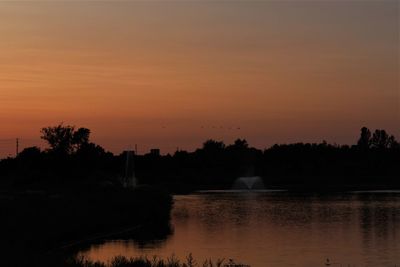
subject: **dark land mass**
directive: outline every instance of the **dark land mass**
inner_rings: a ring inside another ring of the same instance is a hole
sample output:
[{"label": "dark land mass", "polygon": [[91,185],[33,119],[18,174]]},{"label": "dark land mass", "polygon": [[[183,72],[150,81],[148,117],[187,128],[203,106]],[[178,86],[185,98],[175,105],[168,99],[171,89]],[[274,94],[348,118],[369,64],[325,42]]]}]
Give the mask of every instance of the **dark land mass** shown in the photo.
[{"label": "dark land mass", "polygon": [[[246,140],[237,139],[232,145],[226,145],[222,142],[213,140],[206,141],[201,148],[193,152],[177,151],[173,154],[161,155],[156,151],[143,155],[134,156],[135,171],[139,184],[155,185],[164,187],[175,193],[209,189],[230,189],[238,177],[247,176],[260,176],[267,188],[314,191],[332,190],[387,189],[400,189],[400,144],[383,130],[377,130],[373,133],[364,127],[355,145],[334,145],[326,143],[303,143],[275,145],[263,151],[249,146]],[[75,183],[91,185],[119,185],[124,174],[126,161],[126,152],[116,156],[89,141],[90,130],[83,128],[76,130],[70,126],[55,126],[42,129],[43,138],[49,143],[50,149],[43,151],[35,147],[27,148],[16,157],[0,160],[0,185],[7,190],[11,188],[49,188],[65,184],[74,185]]]},{"label": "dark land mass", "polygon": [[1,236],[0,247],[2,254],[1,265],[8,266],[62,266],[66,256],[73,254],[75,249],[84,247],[88,243],[92,243],[109,238],[119,238],[123,236],[140,240],[159,238],[163,239],[171,233],[170,222],[170,213],[172,205],[172,197],[164,191],[153,188],[141,186],[134,190],[119,188],[82,188],[72,190],[68,188],[37,191],[30,190],[8,193],[1,193],[0,198],[0,207],[1,213],[0,232]]},{"label": "dark land mass", "polygon": [[160,155],[156,149],[147,155],[134,155],[134,169],[139,185],[135,190],[124,188],[122,177],[126,176],[127,151],[116,156],[90,141],[90,130],[85,128],[76,129],[71,126],[59,125],[42,129],[42,138],[49,143],[49,149],[43,151],[36,147],[26,148],[14,158],[7,158],[0,161],[0,210],[1,214],[0,229],[1,238],[0,245],[4,256],[2,262],[9,266],[61,266],[57,253],[65,254],[65,248],[74,248],[73,244],[100,239],[106,235],[128,235],[144,242],[153,235],[167,236],[171,231],[169,224],[172,201],[170,193],[186,193],[198,190],[231,189],[238,177],[259,176],[267,189],[285,189],[291,191],[325,192],[353,190],[363,190],[400,189],[400,146],[393,136],[388,135],[384,130],[377,130],[372,134],[366,127],[362,128],[357,144],[340,146],[324,142],[317,144],[304,143],[276,145],[264,150],[253,148],[244,140],[238,139],[231,146],[215,140],[207,140],[201,148],[193,152],[177,151],[172,155]]}]

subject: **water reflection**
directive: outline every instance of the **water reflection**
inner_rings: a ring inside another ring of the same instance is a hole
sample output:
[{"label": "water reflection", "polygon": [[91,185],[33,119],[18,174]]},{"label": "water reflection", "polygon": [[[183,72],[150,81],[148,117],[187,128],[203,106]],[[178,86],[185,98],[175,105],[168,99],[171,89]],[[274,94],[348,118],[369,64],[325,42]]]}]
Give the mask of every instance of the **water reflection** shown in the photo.
[{"label": "water reflection", "polygon": [[184,259],[190,251],[197,259],[213,258],[233,258],[256,267],[275,266],[322,266],[326,258],[344,265],[366,266],[393,266],[400,263],[400,240],[397,233],[400,225],[400,193],[372,193],[368,194],[352,193],[329,195],[297,195],[281,192],[257,193],[206,193],[175,197],[175,205],[172,216],[173,233],[157,237],[148,237],[142,239],[109,241],[101,245],[95,245],[81,252],[93,259],[106,261],[116,255],[134,256],[141,255],[168,257],[173,254]]},{"label": "water reflection", "polygon": [[393,263],[390,259],[391,255],[390,251],[399,251],[399,241],[396,232],[396,227],[398,230],[399,224],[399,209],[398,198],[394,198],[391,196],[381,195],[378,199],[373,197],[373,195],[363,195],[359,197],[361,204],[359,208],[359,217],[360,231],[362,236],[363,252],[371,267],[375,259],[371,255],[376,255],[382,263],[382,266],[388,266]]}]

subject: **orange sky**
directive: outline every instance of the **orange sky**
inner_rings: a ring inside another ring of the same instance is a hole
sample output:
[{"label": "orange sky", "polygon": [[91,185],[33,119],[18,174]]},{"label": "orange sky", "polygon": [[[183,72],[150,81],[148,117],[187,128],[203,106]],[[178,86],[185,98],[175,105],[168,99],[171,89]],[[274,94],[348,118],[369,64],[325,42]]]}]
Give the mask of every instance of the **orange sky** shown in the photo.
[{"label": "orange sky", "polygon": [[383,128],[400,137],[399,89],[399,1],[385,1],[258,2],[250,1],[229,2],[215,1],[139,1],[15,2],[0,2],[0,156],[12,154],[14,150],[11,139],[19,136],[23,145],[40,145],[39,132],[41,127],[62,122],[92,129],[94,141],[116,153],[135,144],[139,144],[139,152],[144,152],[153,147],[160,147],[163,152],[172,152],[178,147],[191,150],[209,138],[221,139],[229,143],[238,137],[247,138],[251,145],[263,148],[275,143],[326,140],[339,143],[355,143],[360,127]]}]

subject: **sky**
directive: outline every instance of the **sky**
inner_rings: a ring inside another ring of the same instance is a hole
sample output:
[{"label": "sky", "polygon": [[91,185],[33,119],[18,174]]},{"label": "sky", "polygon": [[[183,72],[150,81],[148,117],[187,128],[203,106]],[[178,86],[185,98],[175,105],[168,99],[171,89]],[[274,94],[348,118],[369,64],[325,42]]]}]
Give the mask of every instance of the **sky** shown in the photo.
[{"label": "sky", "polygon": [[232,143],[236,138],[246,138],[252,147],[265,148],[277,143],[314,142],[325,140],[331,143],[354,144],[363,125],[372,129],[383,128],[400,139],[400,42],[399,38],[400,2],[387,0],[375,1],[323,1],[167,1],[0,1],[0,157],[15,154],[15,138],[20,138],[21,148],[34,145],[41,146],[40,128],[61,123],[92,129],[92,141],[115,153],[138,146],[139,153],[145,153],[151,148],[160,148],[162,153],[171,153],[178,149],[193,150],[210,138]]}]

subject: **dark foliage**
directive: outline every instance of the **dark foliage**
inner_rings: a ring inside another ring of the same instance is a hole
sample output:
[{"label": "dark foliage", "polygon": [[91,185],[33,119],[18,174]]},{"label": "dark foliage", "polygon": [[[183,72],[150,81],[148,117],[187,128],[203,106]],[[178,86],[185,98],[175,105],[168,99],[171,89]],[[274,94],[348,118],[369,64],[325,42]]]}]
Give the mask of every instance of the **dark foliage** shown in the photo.
[{"label": "dark foliage", "polygon": [[[385,130],[377,130],[372,134],[368,128],[363,127],[356,145],[350,146],[331,145],[325,142],[319,143],[302,143],[275,145],[263,151],[249,146],[246,140],[239,139],[229,146],[220,141],[212,140],[206,141],[201,148],[193,152],[179,151],[172,155],[160,155],[152,153],[135,156],[135,172],[141,184],[150,184],[163,185],[176,192],[184,192],[196,189],[219,189],[230,188],[236,178],[242,176],[261,176],[267,186],[291,186],[307,188],[333,186],[386,186],[391,187],[399,185],[400,146],[393,136],[388,134]],[[1,183],[10,185],[17,188],[45,187],[76,182],[81,183],[119,186],[120,180],[124,173],[126,154],[116,156],[97,145],[90,142],[90,130],[83,128],[77,130],[71,126],[59,126],[43,128],[44,138],[49,141],[50,149],[42,152],[37,148],[28,148],[21,152],[17,158],[11,158],[0,161]]]},{"label": "dark foliage", "polygon": [[[49,143],[50,149],[43,151],[36,147],[26,148],[15,158],[8,158],[0,161],[0,211],[1,247],[2,251],[12,251],[19,255],[21,251],[32,253],[27,259],[43,256],[43,252],[50,249],[85,236],[116,230],[129,226],[150,225],[155,221],[164,226],[151,226],[151,231],[140,231],[143,235],[135,238],[146,240],[146,232],[158,235],[168,234],[169,216],[172,204],[172,198],[162,190],[156,190],[141,186],[135,192],[121,187],[121,178],[124,174],[126,157],[124,153],[116,156],[90,141],[90,129],[59,125],[42,129],[43,137]],[[306,190],[324,190],[328,188],[338,188],[343,189],[364,187],[377,188],[400,188],[400,146],[393,136],[382,130],[376,130],[372,135],[370,130],[363,127],[357,144],[352,146],[331,145],[325,142],[317,144],[304,143],[275,145],[263,151],[249,146],[246,140],[239,139],[229,146],[220,141],[209,140],[204,143],[203,147],[193,152],[178,151],[173,155],[162,156],[156,153],[135,156],[135,172],[139,180],[139,184],[155,185],[160,188],[167,188],[175,192],[186,192],[197,189],[229,189],[239,176],[261,176],[268,187],[275,187]],[[6,258],[12,261],[13,253],[9,253]]]},{"label": "dark foliage", "polygon": [[298,188],[304,190],[322,190],[326,188],[355,188],[360,187],[369,188],[392,188],[400,186],[400,147],[394,136],[390,136],[383,130],[376,130],[372,137],[370,130],[365,127],[361,129],[361,134],[357,145],[331,145],[326,142],[318,143],[302,143],[275,145],[263,151],[250,147],[245,140],[238,139],[234,144],[226,146],[223,142],[210,140],[204,143],[203,148],[191,153],[183,151],[177,151],[173,156],[169,155],[155,158],[146,155],[137,157],[137,173],[143,183],[166,184],[175,191],[195,189],[224,189],[229,188],[237,177],[244,176],[259,176],[263,178],[266,185],[272,187]]}]

